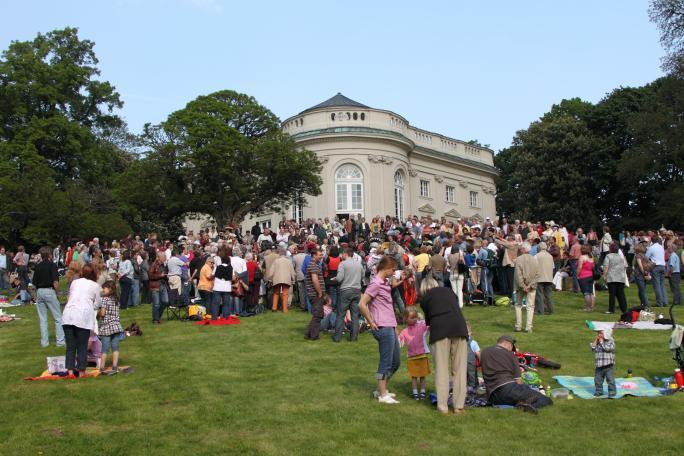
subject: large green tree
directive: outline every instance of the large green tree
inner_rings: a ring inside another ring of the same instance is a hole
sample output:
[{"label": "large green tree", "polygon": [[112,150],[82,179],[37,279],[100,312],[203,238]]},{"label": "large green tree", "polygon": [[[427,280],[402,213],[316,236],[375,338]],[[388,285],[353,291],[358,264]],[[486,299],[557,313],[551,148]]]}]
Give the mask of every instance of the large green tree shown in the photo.
[{"label": "large green tree", "polygon": [[319,175],[321,167],[315,153],[297,146],[293,140],[281,131],[279,119],[252,97],[229,90],[224,90],[192,100],[185,108],[173,113],[160,125],[147,127],[144,136],[149,148],[145,158],[130,168],[122,178],[119,194],[128,201],[129,207],[166,213],[170,217],[191,213],[209,214],[221,228],[229,223],[240,223],[248,213],[277,211],[292,203],[294,198],[320,194],[321,179]]},{"label": "large green tree", "polygon": [[684,116],[684,80],[668,76],[644,87],[616,89],[595,105],[576,99],[564,100],[527,129],[516,133],[512,146],[500,152],[494,159],[500,171],[497,199],[499,210],[507,214],[526,218],[562,220],[572,225],[607,223],[615,227],[640,228],[666,225],[675,228],[683,227],[684,207],[681,202],[684,159],[684,129],[681,123]]},{"label": "large green tree", "polygon": [[99,75],[93,42],[79,39],[77,29],[67,28],[39,35],[32,41],[13,41],[0,57],[0,160],[2,168],[0,175],[0,237],[11,242],[44,243],[75,237],[87,237],[96,235],[118,237],[130,229],[121,217],[109,190],[113,177],[127,166],[132,157],[121,146],[121,138],[128,136],[124,124],[114,111],[122,106],[119,95],[110,83],[96,79]]}]

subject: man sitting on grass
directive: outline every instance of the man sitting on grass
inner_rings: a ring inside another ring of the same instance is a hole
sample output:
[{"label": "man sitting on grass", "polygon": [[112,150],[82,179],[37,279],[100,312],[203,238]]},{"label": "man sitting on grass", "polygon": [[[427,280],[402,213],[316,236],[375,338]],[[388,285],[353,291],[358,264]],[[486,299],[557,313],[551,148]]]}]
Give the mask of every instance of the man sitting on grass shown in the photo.
[{"label": "man sitting on grass", "polygon": [[488,347],[481,351],[480,359],[483,376],[489,401],[493,405],[511,405],[524,411],[536,414],[538,409],[553,403],[551,399],[523,384],[522,385],[520,367],[515,355],[515,340],[509,336],[503,335],[498,338],[496,346]]}]

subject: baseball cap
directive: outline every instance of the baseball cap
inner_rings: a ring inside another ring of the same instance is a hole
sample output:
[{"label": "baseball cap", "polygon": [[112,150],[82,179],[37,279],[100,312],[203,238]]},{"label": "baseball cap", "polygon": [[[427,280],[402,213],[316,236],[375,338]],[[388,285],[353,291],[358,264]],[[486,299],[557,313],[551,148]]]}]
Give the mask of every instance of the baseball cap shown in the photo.
[{"label": "baseball cap", "polygon": [[513,351],[516,351],[516,340],[512,337],[508,335],[501,335],[497,340],[497,344],[501,343],[502,342],[507,342],[511,343],[513,347]]}]

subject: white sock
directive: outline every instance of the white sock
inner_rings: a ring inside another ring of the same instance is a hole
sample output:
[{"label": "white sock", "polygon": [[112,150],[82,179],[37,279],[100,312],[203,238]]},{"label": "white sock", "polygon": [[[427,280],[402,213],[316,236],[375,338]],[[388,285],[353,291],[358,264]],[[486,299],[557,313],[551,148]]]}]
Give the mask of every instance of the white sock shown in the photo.
[{"label": "white sock", "polygon": [[421,393],[424,394],[426,393],[426,390],[425,389],[421,389]]},{"label": "white sock", "polygon": [[418,390],[414,388],[413,391],[414,396],[416,394],[418,394]]}]

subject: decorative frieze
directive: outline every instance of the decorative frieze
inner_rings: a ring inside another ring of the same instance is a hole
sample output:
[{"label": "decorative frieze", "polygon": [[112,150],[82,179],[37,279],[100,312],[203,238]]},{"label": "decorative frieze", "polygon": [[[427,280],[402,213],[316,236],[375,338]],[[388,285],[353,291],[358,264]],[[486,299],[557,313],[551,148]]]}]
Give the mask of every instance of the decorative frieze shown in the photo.
[{"label": "decorative frieze", "polygon": [[373,163],[377,163],[381,164],[390,165],[394,162],[393,161],[392,159],[388,157],[380,155],[368,155],[367,159],[368,158],[369,162]]}]

